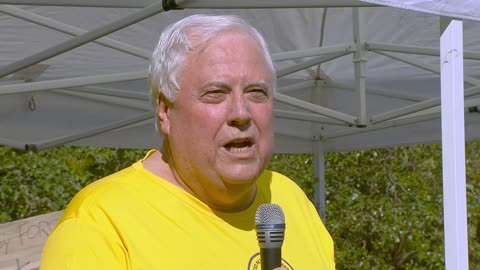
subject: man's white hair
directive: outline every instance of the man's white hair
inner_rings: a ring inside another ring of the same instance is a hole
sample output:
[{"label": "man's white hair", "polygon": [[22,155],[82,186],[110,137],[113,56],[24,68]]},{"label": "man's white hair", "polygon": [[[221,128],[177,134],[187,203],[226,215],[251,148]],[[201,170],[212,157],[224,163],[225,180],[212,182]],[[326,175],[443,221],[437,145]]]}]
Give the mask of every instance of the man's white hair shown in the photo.
[{"label": "man's white hair", "polygon": [[200,14],[187,17],[169,26],[162,32],[157,45],[153,53],[149,70],[149,81],[151,93],[151,102],[156,110],[159,94],[163,95],[170,103],[174,102],[176,94],[179,88],[177,80],[179,73],[188,54],[194,50],[202,46],[207,46],[209,40],[216,37],[220,34],[234,32],[247,34],[257,41],[263,52],[266,62],[271,73],[274,91],[276,84],[276,76],[273,63],[266,43],[262,35],[248,23],[240,17],[232,15],[207,15]]}]

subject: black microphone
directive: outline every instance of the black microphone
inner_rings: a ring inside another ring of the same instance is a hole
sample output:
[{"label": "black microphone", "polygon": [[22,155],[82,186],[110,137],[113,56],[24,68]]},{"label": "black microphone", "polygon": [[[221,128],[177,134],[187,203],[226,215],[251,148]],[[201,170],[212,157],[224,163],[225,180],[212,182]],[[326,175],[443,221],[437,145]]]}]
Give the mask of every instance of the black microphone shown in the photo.
[{"label": "black microphone", "polygon": [[276,204],[262,204],[257,209],[255,217],[257,239],[260,247],[261,269],[264,270],[271,270],[281,266],[281,248],[284,239],[285,225],[285,217],[282,208]]}]

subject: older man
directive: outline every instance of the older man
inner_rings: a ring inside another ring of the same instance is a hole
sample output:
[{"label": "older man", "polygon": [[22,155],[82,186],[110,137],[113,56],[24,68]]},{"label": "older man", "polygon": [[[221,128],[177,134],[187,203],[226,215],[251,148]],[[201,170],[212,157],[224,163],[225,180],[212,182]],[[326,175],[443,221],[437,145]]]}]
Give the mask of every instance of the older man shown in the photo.
[{"label": "older man", "polygon": [[48,240],[44,250],[41,269],[259,269],[260,260],[254,226],[255,209],[262,203],[277,203],[284,209],[287,227],[282,254],[282,266],[287,269],[334,269],[333,242],[312,205],[300,189],[289,179],[279,174],[264,169],[272,153],[273,141],[273,99],[276,81],[273,65],[263,38],[255,29],[238,17],[195,15],[181,20],[164,31],[153,55],[150,73],[152,100],[156,110],[157,127],[164,137],[162,151],[151,150],[144,159],[123,170],[89,185],[75,196]]}]

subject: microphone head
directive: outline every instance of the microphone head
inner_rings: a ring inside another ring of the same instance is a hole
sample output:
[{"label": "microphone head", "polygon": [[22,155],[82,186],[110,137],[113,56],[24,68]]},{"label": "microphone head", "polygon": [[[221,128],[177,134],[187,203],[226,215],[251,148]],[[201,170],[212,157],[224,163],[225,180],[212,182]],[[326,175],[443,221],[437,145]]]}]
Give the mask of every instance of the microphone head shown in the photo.
[{"label": "microphone head", "polygon": [[285,228],[285,219],[284,214],[282,209],[279,205],[275,204],[261,204],[257,209],[255,217],[257,236],[258,241],[261,248],[280,248],[283,244]]},{"label": "microphone head", "polygon": [[255,221],[256,225],[269,224],[280,224],[285,223],[285,221],[284,214],[282,209],[279,205],[275,204],[261,204],[257,209],[255,217]]}]

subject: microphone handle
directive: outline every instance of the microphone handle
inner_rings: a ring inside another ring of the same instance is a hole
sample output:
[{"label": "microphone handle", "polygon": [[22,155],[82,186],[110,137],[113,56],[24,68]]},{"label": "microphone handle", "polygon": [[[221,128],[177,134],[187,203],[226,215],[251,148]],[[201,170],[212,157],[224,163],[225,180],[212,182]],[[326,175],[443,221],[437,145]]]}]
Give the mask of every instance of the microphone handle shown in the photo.
[{"label": "microphone handle", "polygon": [[281,248],[260,248],[261,268],[263,270],[272,270],[276,268],[281,267]]}]

